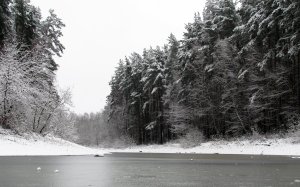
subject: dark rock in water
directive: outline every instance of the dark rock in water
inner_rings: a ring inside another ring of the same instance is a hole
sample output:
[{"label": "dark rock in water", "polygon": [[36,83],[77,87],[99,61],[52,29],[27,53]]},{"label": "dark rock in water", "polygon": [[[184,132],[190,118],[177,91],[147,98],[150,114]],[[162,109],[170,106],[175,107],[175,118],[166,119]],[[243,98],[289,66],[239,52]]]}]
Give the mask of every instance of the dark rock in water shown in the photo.
[{"label": "dark rock in water", "polygon": [[142,153],[142,151],[138,151],[141,153]]},{"label": "dark rock in water", "polygon": [[96,157],[103,157],[97,154],[93,156]]}]

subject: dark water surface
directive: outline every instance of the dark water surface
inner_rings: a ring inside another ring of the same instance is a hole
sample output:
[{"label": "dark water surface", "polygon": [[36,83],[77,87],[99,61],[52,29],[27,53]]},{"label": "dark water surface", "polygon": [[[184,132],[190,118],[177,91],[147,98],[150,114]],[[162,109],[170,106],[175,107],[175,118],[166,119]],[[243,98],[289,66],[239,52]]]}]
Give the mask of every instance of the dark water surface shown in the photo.
[{"label": "dark water surface", "polygon": [[[0,157],[0,187],[106,187],[140,187],[145,186],[149,187],[160,186],[164,187],[173,186],[226,186],[230,187],[239,186],[276,186],[280,187],[285,186],[300,186],[300,159],[283,156],[262,156],[240,155],[207,155],[185,154],[144,154],[114,153],[105,157],[79,156],[37,157]],[[40,167],[40,172],[36,169]],[[54,172],[56,170],[60,171]]]}]

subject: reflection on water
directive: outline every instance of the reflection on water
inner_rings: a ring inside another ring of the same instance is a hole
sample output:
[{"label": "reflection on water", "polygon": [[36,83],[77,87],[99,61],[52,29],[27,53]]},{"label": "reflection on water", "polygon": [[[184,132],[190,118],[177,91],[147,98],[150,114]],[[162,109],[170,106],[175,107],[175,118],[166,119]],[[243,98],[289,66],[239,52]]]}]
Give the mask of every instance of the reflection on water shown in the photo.
[{"label": "reflection on water", "polygon": [[89,186],[110,187],[119,186],[123,187],[158,186],[257,186],[300,186],[300,159],[295,159],[283,157],[240,157],[224,156],[220,155],[216,156],[196,157],[192,159],[180,158],[175,155],[167,155],[163,158],[151,155],[134,158],[130,155],[131,158],[115,156],[111,157],[98,158],[92,157],[14,157],[0,157],[0,187],[54,187],[80,187]]}]

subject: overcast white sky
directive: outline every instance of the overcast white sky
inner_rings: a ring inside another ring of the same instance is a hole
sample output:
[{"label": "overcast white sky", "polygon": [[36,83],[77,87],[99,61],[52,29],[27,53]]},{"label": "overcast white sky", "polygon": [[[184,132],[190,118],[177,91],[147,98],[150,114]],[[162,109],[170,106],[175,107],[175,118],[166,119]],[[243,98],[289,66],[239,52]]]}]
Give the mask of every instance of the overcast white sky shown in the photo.
[{"label": "overcast white sky", "polygon": [[167,39],[171,32],[180,40],[184,31],[185,23],[192,22],[195,12],[201,12],[205,4],[205,0],[83,0],[31,0],[31,3],[41,8],[45,18],[49,9],[54,9],[60,18],[62,18],[67,27],[63,29],[64,37],[61,39],[66,48],[63,57],[56,59],[60,67],[57,73],[58,84],[62,88],[70,87],[72,89],[74,109],[75,113],[98,112],[105,106],[106,98],[110,91],[109,82],[120,59],[122,59],[133,52],[137,52],[141,53],[143,49],[152,46],[161,46],[166,43]]}]

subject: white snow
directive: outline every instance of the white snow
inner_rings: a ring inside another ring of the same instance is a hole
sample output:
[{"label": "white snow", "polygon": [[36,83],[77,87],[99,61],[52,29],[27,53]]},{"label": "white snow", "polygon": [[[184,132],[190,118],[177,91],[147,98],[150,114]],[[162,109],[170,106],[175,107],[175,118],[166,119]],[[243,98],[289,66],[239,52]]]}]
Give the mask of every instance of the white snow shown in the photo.
[{"label": "white snow", "polygon": [[[72,143],[68,141],[57,138],[53,136],[47,136],[43,137],[32,133],[30,134],[22,134],[22,136],[13,134],[10,130],[4,130],[0,128],[0,156],[44,156],[49,155],[53,156],[60,155],[103,155],[102,150],[89,148]],[[39,170],[39,168],[36,169]]]},{"label": "white snow", "polygon": [[[127,152],[160,153],[187,153],[210,154],[246,154],[261,155],[259,154],[268,155],[289,155],[294,159],[300,159],[300,138],[297,139],[297,136],[291,136],[284,138],[249,138],[250,139],[245,138],[237,139],[233,141],[228,141],[222,140],[206,142],[196,147],[186,148],[181,147],[179,143],[170,143],[163,145],[134,146],[126,148],[120,149],[94,148],[89,148],[52,136],[43,137],[35,134],[16,135],[9,131],[0,128],[0,156],[22,156],[71,155],[101,155],[112,152]],[[36,168],[39,170],[42,168]]]},{"label": "white snow", "polygon": [[199,146],[188,148],[184,148],[180,146],[180,144],[173,143],[173,144],[158,145],[140,146],[135,146],[130,148],[120,149],[111,149],[105,151],[116,152],[133,152],[156,153],[187,153],[210,154],[241,154],[264,155],[289,155],[295,159],[300,159],[300,142],[297,141],[292,137],[288,138],[281,138],[259,139],[255,140],[251,139],[247,139],[231,141],[220,140],[216,141],[212,141],[203,143]]}]

